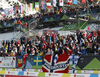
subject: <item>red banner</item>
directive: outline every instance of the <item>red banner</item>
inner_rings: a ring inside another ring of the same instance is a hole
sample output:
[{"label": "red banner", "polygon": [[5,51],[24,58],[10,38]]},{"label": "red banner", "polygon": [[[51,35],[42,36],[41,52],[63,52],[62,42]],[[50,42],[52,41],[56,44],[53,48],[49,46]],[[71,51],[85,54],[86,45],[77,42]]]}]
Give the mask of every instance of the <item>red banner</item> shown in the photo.
[{"label": "red banner", "polygon": [[39,77],[37,76],[25,76],[13,75],[5,75],[5,77]]},{"label": "red banner", "polygon": [[[51,72],[51,73],[54,72],[54,73],[68,73],[68,70],[69,70],[69,64],[68,63],[69,62],[69,55],[61,54],[61,55],[58,55],[58,59],[57,59],[57,56],[52,56],[52,55],[45,55],[45,57],[44,57],[44,63],[43,63],[42,70],[43,70],[43,72]],[[58,60],[54,63],[55,60]],[[55,59],[55,60],[54,60]],[[52,66],[51,66],[52,65]],[[52,67],[52,68],[51,67]]]}]

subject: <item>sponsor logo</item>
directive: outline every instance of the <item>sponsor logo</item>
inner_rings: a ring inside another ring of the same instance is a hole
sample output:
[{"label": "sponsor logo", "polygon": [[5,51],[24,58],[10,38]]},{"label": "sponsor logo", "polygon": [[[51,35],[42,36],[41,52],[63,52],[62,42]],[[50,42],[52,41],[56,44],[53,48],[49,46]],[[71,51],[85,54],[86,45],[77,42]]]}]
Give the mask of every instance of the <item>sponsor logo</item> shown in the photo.
[{"label": "sponsor logo", "polygon": [[[25,76],[13,75],[5,75],[5,77],[36,77],[34,76]],[[3,75],[3,77],[4,77],[4,76]]]},{"label": "sponsor logo", "polygon": [[76,75],[75,73],[74,77],[86,77],[83,75]]},{"label": "sponsor logo", "polygon": [[53,74],[49,73],[49,76],[58,77],[58,74],[55,74],[51,73]]},{"label": "sponsor logo", "polygon": [[35,75],[35,73],[33,72],[27,72],[27,75]]},{"label": "sponsor logo", "polygon": [[8,74],[13,74],[11,75],[15,74],[15,71],[8,71]]}]

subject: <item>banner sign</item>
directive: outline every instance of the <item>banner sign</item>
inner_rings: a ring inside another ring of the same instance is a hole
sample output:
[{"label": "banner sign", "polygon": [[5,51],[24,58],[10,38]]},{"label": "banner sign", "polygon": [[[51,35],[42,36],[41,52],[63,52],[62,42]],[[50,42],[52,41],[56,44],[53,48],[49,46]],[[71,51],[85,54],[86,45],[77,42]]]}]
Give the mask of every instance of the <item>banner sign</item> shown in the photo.
[{"label": "banner sign", "polygon": [[43,34],[45,35],[49,34],[47,35],[50,35],[58,33],[58,30],[43,30]]},{"label": "banner sign", "polygon": [[68,73],[69,67],[69,55],[61,54],[62,55],[58,55],[58,58],[56,62],[55,61],[56,56],[49,55],[45,55],[42,67],[43,72],[47,72],[56,73]]},{"label": "banner sign", "polygon": [[16,57],[0,57],[0,67],[6,67],[15,68],[16,66]]},{"label": "banner sign", "polygon": [[13,75],[5,75],[5,77],[37,77],[35,76],[25,76]]},{"label": "banner sign", "polygon": [[79,59],[77,66],[78,68],[86,70],[94,70],[95,69],[100,70],[100,56],[98,55],[99,56],[95,55],[97,56],[89,55],[87,56],[83,55],[85,56],[81,56]]}]

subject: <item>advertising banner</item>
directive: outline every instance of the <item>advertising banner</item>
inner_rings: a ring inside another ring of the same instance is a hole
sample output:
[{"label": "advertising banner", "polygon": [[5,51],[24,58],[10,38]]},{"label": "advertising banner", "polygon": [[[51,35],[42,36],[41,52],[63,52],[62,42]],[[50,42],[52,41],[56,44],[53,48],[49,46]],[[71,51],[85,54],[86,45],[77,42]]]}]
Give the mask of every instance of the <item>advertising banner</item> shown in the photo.
[{"label": "advertising banner", "polygon": [[4,75],[0,75],[0,77],[4,77]]},{"label": "advertising banner", "polygon": [[16,66],[16,57],[0,57],[0,67],[6,67],[15,68]]},{"label": "advertising banner", "polygon": [[5,75],[5,77],[38,77],[36,76],[25,76],[13,75]]},{"label": "advertising banner", "polygon": [[58,30],[43,30],[43,34],[45,35],[49,34],[47,35],[50,35],[58,33]]},{"label": "advertising banner", "polygon": [[77,67],[84,70],[100,70],[100,56],[99,55],[93,56],[94,55],[89,55],[87,56],[85,55],[80,57],[78,62]]}]

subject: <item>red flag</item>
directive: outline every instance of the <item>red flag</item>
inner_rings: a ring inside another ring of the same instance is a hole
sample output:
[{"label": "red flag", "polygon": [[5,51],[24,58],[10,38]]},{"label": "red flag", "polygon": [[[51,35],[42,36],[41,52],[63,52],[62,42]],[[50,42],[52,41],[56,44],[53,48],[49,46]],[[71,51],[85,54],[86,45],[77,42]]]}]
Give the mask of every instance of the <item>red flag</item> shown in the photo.
[{"label": "red flag", "polygon": [[93,35],[95,38],[96,34],[95,31],[93,31]]},{"label": "red flag", "polygon": [[100,36],[100,30],[97,31],[98,36]]},{"label": "red flag", "polygon": [[88,32],[87,37],[87,39],[91,38],[91,33]]},{"label": "red flag", "polygon": [[86,3],[86,0],[81,0],[82,3]]},{"label": "red flag", "polygon": [[89,0],[92,2],[94,0]]},{"label": "red flag", "polygon": [[72,0],[68,0],[68,5],[72,5]]},{"label": "red flag", "polygon": [[18,14],[18,6],[16,6],[16,14]]},{"label": "red flag", "polygon": [[88,31],[90,31],[90,28],[88,26]]},{"label": "red flag", "polygon": [[[26,60],[26,56],[27,58],[28,56],[27,52],[24,56],[23,60],[23,64],[25,64]],[[26,52],[26,51],[25,50],[25,52]]]}]

